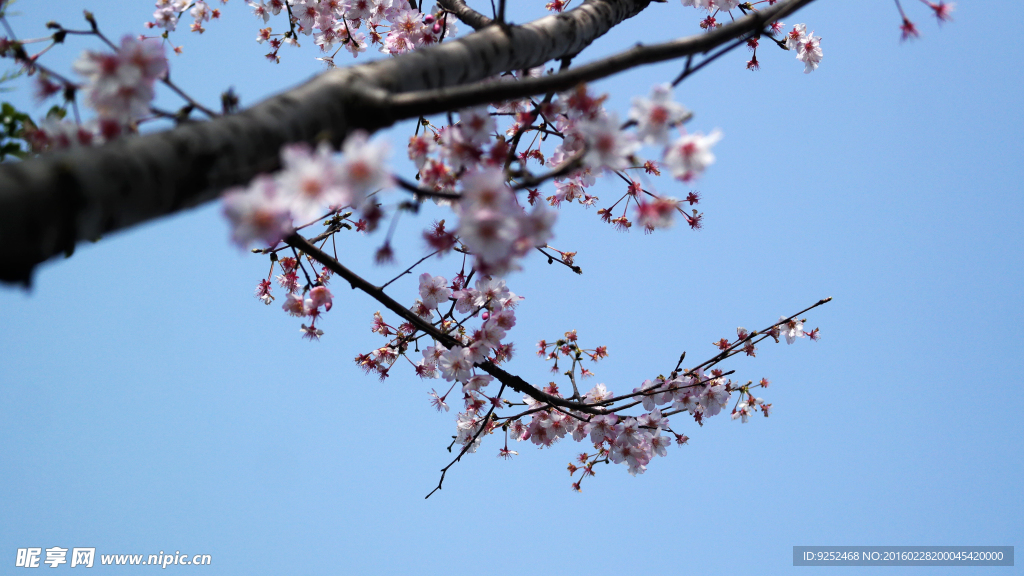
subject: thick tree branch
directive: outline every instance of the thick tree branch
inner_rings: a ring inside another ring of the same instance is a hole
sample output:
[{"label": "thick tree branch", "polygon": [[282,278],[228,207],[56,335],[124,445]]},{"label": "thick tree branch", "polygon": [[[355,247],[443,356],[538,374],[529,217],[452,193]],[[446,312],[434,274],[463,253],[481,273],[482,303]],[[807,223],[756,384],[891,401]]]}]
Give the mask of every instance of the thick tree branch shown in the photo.
[{"label": "thick tree branch", "polygon": [[489,18],[471,8],[462,0],[439,0],[438,3],[443,9],[453,14],[461,21],[475,30],[480,30],[490,25],[494,22]]},{"label": "thick tree branch", "polygon": [[0,242],[8,251],[0,269],[0,280],[28,284],[35,266],[51,257],[72,250],[77,243],[212,200],[226,188],[246,183],[254,176],[279,169],[279,152],[283,144],[327,139],[338,146],[353,129],[374,131],[404,118],[379,104],[390,94],[429,90],[477,82],[507,71],[533,68],[551,60],[575,55],[614,26],[645,9],[650,0],[588,0],[575,9],[521,26],[505,27],[492,26],[465,37],[383,61],[327,72],[303,85],[262,102],[245,111],[206,122],[183,125],[165,132],[122,139],[100,147],[80,148],[27,161],[0,166]]},{"label": "thick tree branch", "polygon": [[784,17],[814,0],[788,0],[763,10],[757,11],[713,31],[669,42],[647,46],[639,44],[630,49],[601,60],[551,75],[501,83],[487,82],[443,88],[429,91],[394,94],[387,97],[387,104],[397,116],[407,117],[413,109],[423,116],[454,108],[461,108],[522,98],[542,93],[568,90],[582,83],[602,79],[638,66],[704,53],[739,37],[760,32],[768,24]]}]

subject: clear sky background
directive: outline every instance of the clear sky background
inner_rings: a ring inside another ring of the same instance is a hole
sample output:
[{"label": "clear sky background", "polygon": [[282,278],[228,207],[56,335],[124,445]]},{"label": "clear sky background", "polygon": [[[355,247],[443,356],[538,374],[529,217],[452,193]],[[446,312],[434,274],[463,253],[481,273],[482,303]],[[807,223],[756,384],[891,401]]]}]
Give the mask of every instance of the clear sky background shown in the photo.
[{"label": "clear sky background", "polygon": [[[793,54],[763,46],[757,74],[743,69],[748,54],[738,51],[686,81],[675,96],[695,113],[690,130],[723,130],[716,163],[699,183],[707,225],[699,233],[682,226],[652,235],[618,233],[579,206],[562,208],[554,246],[579,252],[582,277],[532,256],[507,282],[525,298],[511,335],[520,353],[510,369],[541,385],[550,379],[532,344],[576,328],[584,346],[607,345],[610,353],[593,379],[620,393],[672,368],[683,349],[694,361],[713,355],[712,341],[766,325],[829,295],[835,301],[807,315],[809,327],[821,326],[822,341],[762,346],[757,357],[732,361],[739,379],[771,378],[772,417],[743,424],[718,416],[701,428],[676,415],[673,426],[692,438],[634,479],[620,466],[603,467],[576,494],[565,466],[583,446],[566,440],[545,451],[523,443],[512,462],[496,458],[500,440],[493,436],[448,474],[442,491],[424,501],[448,460],[455,412],[436,414],[427,403],[431,383],[399,370],[384,384],[362,374],[351,359],[384,343],[368,330],[377,303],[338,284],[319,344],[300,340],[297,320],[251,296],[268,262],[232,247],[217,203],[121,232],[40,268],[32,291],[0,287],[0,574],[14,572],[15,550],[22,547],[96,547],[99,554],[211,553],[213,567],[173,567],[173,571],[218,574],[440,574],[460,571],[699,574],[790,573],[793,545],[1005,545],[1024,546],[1021,391],[1024,138],[1021,47],[1024,35],[1015,1],[960,2],[952,23],[939,28],[921,3],[905,2],[923,37],[900,45],[897,12],[890,1],[820,1],[785,22],[804,22],[824,38],[821,69],[806,76]],[[173,77],[198,100],[216,106],[220,92],[233,85],[246,106],[320,72],[315,46],[282,50],[283,63],[271,66],[254,40],[260,24],[239,0],[232,0],[201,37],[179,29],[184,55],[171,58]],[[21,0],[13,23],[24,38],[43,34],[47,19],[79,27],[83,7],[91,9],[110,36],[141,32],[154,7],[147,1]],[[697,33],[698,12],[674,2],[655,4],[585,52],[591,59],[626,46]],[[679,73],[679,62],[633,70],[597,86],[623,114],[631,98]],[[405,267],[373,267],[370,254],[381,239],[346,236],[342,262],[380,283]],[[90,42],[70,37],[48,62],[63,70]],[[395,166],[408,171],[403,146],[411,127],[391,130]],[[404,220],[400,238],[412,238],[437,212]],[[518,22],[543,12],[543,0],[514,3]],[[409,265],[421,255],[419,243],[399,243],[399,265]],[[622,195],[621,182],[608,177],[596,189],[603,200]],[[458,263],[451,257],[422,269],[450,277]],[[411,281],[397,284],[394,295],[412,304],[416,289]],[[95,574],[153,572],[153,567],[95,568]],[[658,189],[681,197],[688,189],[662,176]],[[29,108],[25,87],[2,96]],[[979,569],[946,567],[928,573],[970,574]],[[170,94],[160,93],[163,108],[180,105]],[[984,574],[1011,574],[1015,568],[986,568]]]}]

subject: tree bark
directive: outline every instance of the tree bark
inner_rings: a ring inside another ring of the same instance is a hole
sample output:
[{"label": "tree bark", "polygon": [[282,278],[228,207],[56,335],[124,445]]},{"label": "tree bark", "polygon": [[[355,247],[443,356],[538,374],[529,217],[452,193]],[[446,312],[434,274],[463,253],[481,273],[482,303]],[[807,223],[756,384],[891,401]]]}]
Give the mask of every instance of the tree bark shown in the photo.
[{"label": "tree bark", "polygon": [[105,234],[212,200],[228,187],[247,183],[252,177],[279,168],[279,150],[284,144],[328,139],[337,146],[354,129],[374,131],[419,113],[406,109],[400,117],[379,105],[388,95],[441,88],[479,81],[507,71],[533,68],[551,60],[573,56],[616,25],[643,10],[651,0],[588,0],[578,8],[521,26],[491,25],[463,38],[395,58],[327,72],[305,84],[264,101],[240,113],[205,122],[187,123],[167,131],[121,139],[99,147],[74,149],[0,167],[0,243],[8,254],[0,268],[0,281],[29,284],[34,267],[53,256],[73,250],[78,241],[96,239]]}]

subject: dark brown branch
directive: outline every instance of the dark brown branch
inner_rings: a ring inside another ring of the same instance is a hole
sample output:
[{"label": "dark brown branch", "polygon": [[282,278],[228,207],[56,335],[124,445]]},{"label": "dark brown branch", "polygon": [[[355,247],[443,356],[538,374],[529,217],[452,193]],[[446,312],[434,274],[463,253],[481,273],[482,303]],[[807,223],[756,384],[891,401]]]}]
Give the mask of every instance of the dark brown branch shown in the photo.
[{"label": "dark brown branch", "polygon": [[[348,269],[335,259],[318,249],[299,234],[293,234],[285,239],[286,243],[304,252],[320,262],[334,273],[350,283],[352,289],[359,289],[379,302],[394,313],[447,347],[461,346],[460,342],[439,330],[396,301],[379,288]],[[592,414],[605,414],[606,410],[548,394],[531,385],[520,377],[510,373],[490,362],[484,362],[476,365],[481,369],[512,390],[528,395],[542,402]]]},{"label": "dark brown branch", "polygon": [[[483,419],[478,430],[474,434],[468,443],[462,449],[456,458],[441,470],[441,475],[438,486],[424,498],[427,499],[436,492],[442,489],[443,481],[448,470],[463,457],[488,427],[492,415],[497,405],[492,403],[492,404],[486,415]],[[497,396],[500,400],[505,388],[505,384],[502,384]]]},{"label": "dark brown branch", "polygon": [[381,286],[381,290],[382,290],[405,275],[411,273],[412,270],[421,263],[438,253],[441,250],[434,250],[434,251],[426,255],[419,260],[404,271],[395,277],[391,280]]},{"label": "dark brown branch", "polygon": [[567,267],[578,275],[582,275],[582,271],[581,267],[567,263],[559,257],[549,254],[543,250],[543,248],[538,246],[536,249],[548,258],[548,263],[551,264],[555,262],[558,262]]},{"label": "dark brown branch", "polygon": [[520,178],[518,182],[511,188],[517,191],[538,186],[548,180],[564,176],[578,169],[582,166],[582,160],[586,152],[585,149],[571,158],[550,171],[536,176],[528,174]]},{"label": "dark brown branch", "polygon": [[440,192],[431,190],[427,190],[419,187],[413,183],[397,175],[393,175],[392,179],[397,186],[414,194],[418,200],[429,198],[438,198],[450,200],[457,200],[461,199],[461,194],[456,193]]},{"label": "dark brown branch", "polygon": [[[751,338],[758,335],[762,337],[754,343],[759,342],[767,337],[767,333],[774,328],[780,326],[817,307],[825,304],[831,301],[833,297],[827,297],[804,309],[788,317],[784,318],[768,327],[760,331],[751,332]],[[686,371],[686,375],[692,375],[693,371],[702,368],[712,366],[733,355],[741,351],[740,347],[743,341],[738,341],[710,359]]]}]

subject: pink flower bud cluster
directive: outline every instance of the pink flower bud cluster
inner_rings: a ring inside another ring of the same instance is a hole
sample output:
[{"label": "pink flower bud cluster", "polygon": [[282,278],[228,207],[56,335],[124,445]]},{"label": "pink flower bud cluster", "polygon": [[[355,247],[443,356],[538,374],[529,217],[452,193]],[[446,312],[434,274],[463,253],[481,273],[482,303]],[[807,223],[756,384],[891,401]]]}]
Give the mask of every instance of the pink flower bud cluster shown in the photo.
[{"label": "pink flower bud cluster", "polygon": [[[331,272],[325,267],[314,277],[310,277],[303,264],[296,258],[288,257],[278,260],[274,258],[275,266],[280,267],[281,274],[276,277],[278,284],[287,291],[282,309],[291,316],[310,319],[310,325],[301,324],[302,337],[312,340],[319,340],[323,333],[316,325],[316,321],[326,312],[331,310],[333,303],[333,296],[326,286],[330,282]],[[272,266],[269,278],[260,281],[254,295],[268,306],[273,301],[271,276],[272,278],[274,269]],[[309,278],[313,283],[304,283],[300,278],[300,267],[305,278]]]}]

